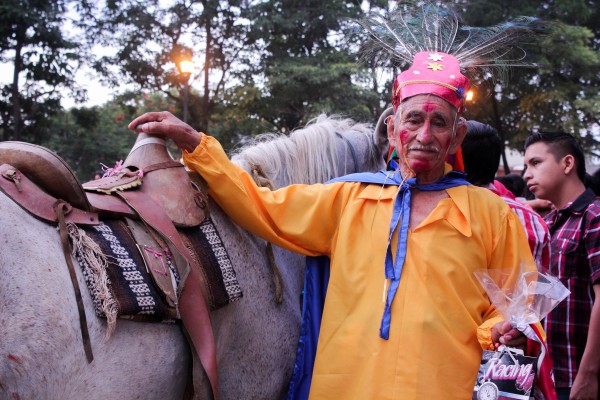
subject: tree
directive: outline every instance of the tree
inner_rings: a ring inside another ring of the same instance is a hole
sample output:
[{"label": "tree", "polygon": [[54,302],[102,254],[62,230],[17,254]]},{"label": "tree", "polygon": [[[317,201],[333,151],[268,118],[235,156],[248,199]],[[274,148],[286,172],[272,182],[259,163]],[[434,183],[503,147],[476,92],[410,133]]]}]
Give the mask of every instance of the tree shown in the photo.
[{"label": "tree", "polygon": [[381,108],[378,94],[356,84],[356,82],[365,80],[366,69],[357,63],[357,58],[344,41],[351,26],[349,19],[362,15],[360,4],[354,1],[332,0],[325,2],[318,0],[299,1],[295,0],[268,0],[256,5],[252,10],[255,22],[251,35],[252,40],[264,43],[264,55],[259,65],[260,70],[265,74],[261,96],[256,96],[250,105],[259,118],[280,129],[291,130],[321,112],[338,113],[360,119],[372,121]]},{"label": "tree", "polygon": [[[83,182],[93,179],[95,174],[102,172],[102,165],[113,167],[117,161],[124,160],[136,139],[136,135],[127,129],[128,122],[141,113],[149,111],[162,110],[175,111],[174,102],[165,96],[160,94],[148,95],[133,93],[126,93],[101,106],[76,108],[60,112],[52,116],[44,126],[44,139],[38,143],[57,152],[75,172],[79,179]],[[177,150],[171,149],[173,154],[177,156]]]},{"label": "tree", "polygon": [[523,1],[516,3],[504,0],[470,2],[465,18],[468,24],[479,26],[491,25],[519,15],[539,16],[542,20],[552,21],[545,37],[538,46],[527,48],[528,61],[540,63],[541,68],[515,69],[507,79],[496,82],[483,82],[476,88],[478,100],[469,108],[469,116],[495,126],[511,147],[521,149],[525,138],[533,131],[539,129],[554,130],[561,129],[583,138],[589,153],[599,144],[591,133],[593,127],[598,125],[597,111],[600,98],[600,67],[599,42],[600,26],[598,19],[600,8],[597,2],[585,0],[555,1]]},{"label": "tree", "polygon": [[129,0],[114,0],[91,12],[87,29],[93,33],[99,44],[117,49],[114,54],[101,57],[96,63],[96,68],[112,86],[117,87],[130,82],[139,90],[160,91],[181,105],[183,82],[176,64],[183,58],[193,58],[201,63],[201,75],[193,75],[192,79],[202,78],[202,93],[192,92],[190,98],[191,124],[201,130],[207,130],[213,114],[222,97],[232,69],[241,53],[248,51],[244,44],[248,22],[243,20],[247,2],[239,0],[222,0],[180,1],[167,3],[156,0],[147,1]]},{"label": "tree", "polygon": [[0,113],[2,117],[3,139],[26,140],[35,141],[39,139],[36,129],[53,113],[60,109],[60,88],[72,89],[75,96],[82,97],[83,93],[74,85],[74,74],[82,55],[79,44],[68,38],[63,31],[67,18],[66,13],[69,4],[85,4],[84,2],[67,1],[21,0],[15,1],[1,0],[0,5],[0,62],[13,64],[14,70],[11,84],[3,85],[0,91]]}]

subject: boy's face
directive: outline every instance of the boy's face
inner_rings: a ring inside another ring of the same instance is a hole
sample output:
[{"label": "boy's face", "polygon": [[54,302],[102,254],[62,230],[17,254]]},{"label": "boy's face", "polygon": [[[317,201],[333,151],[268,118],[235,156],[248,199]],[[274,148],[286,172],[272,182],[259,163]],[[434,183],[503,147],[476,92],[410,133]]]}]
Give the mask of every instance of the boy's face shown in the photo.
[{"label": "boy's face", "polygon": [[565,171],[566,166],[564,162],[564,157],[558,161],[550,151],[550,147],[545,142],[537,142],[527,147],[524,160],[526,168],[524,178],[530,191],[538,198],[552,201],[557,195],[567,175]]}]

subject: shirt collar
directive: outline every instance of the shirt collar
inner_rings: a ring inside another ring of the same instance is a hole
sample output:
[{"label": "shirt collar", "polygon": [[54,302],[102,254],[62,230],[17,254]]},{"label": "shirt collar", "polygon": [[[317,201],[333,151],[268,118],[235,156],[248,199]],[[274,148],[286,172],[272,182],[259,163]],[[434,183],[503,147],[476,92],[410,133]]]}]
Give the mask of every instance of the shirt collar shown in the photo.
[{"label": "shirt collar", "polygon": [[593,190],[588,187],[583,193],[574,200],[571,204],[567,206],[574,214],[578,214],[582,213],[593,200],[597,197]]},{"label": "shirt collar", "polygon": [[417,229],[422,229],[430,224],[441,220],[445,220],[460,233],[466,237],[471,237],[472,233],[470,222],[470,212],[468,190],[466,185],[445,189],[449,198],[442,199],[434,209],[420,225]]},{"label": "shirt collar", "polygon": [[450,188],[446,190],[449,196],[450,201],[453,203],[453,207],[446,212],[445,218],[454,228],[466,237],[471,237],[472,233],[471,228],[470,214],[469,197],[468,193],[469,189],[469,186],[461,186]]},{"label": "shirt collar", "polygon": [[[470,216],[469,195],[468,191],[470,186],[464,185],[445,189],[449,197],[442,200],[420,226],[425,226],[430,223],[440,220],[445,220],[459,232],[466,237],[471,237],[472,234]],[[381,185],[366,185],[357,198],[363,198],[373,200],[393,199],[398,193],[397,187],[388,187],[383,191]],[[452,168],[446,163],[445,173],[451,172]]]},{"label": "shirt collar", "polygon": [[[468,191],[469,186],[460,186],[446,189],[446,191],[453,206],[445,211],[440,217],[445,219],[458,231],[466,237],[471,237],[472,233],[471,229],[470,212]],[[448,173],[452,170],[452,166],[445,162],[444,174]],[[434,213],[440,208],[439,204],[433,212]]]}]

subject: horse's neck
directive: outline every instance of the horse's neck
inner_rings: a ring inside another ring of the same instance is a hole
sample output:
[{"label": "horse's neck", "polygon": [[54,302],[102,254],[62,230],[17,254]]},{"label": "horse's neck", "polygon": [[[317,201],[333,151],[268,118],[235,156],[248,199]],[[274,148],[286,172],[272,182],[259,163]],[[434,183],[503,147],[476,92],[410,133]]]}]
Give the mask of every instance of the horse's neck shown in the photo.
[{"label": "horse's neck", "polygon": [[259,186],[269,186],[270,183],[275,189],[297,183],[316,183],[320,180],[314,179],[315,171],[320,166],[298,161],[306,159],[301,154],[292,156],[288,152],[291,147],[267,147],[268,153],[260,145],[245,151],[244,151],[233,157],[232,161],[250,174]]}]

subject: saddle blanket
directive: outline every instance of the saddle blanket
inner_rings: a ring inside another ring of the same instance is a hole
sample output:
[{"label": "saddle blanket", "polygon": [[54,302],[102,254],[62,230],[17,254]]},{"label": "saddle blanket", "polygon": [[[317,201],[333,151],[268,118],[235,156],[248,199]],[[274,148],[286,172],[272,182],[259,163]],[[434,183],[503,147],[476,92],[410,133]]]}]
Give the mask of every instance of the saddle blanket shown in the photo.
[{"label": "saddle blanket", "polygon": [[[118,317],[149,322],[169,322],[176,318],[177,314],[176,310],[168,305],[163,295],[154,282],[142,255],[143,249],[136,242],[125,220],[103,220],[99,225],[80,227],[100,248],[107,260],[107,274],[109,291],[118,305]],[[230,259],[214,224],[210,218],[206,218],[198,227],[179,229],[184,244],[202,267],[200,273],[206,285],[209,309],[215,310],[241,298],[242,292]],[[84,277],[94,303],[96,314],[100,317],[105,317],[102,305],[103,300],[95,283],[92,268],[80,252],[76,251],[76,258],[83,272]],[[167,264],[177,282],[178,273],[171,263]]]}]

